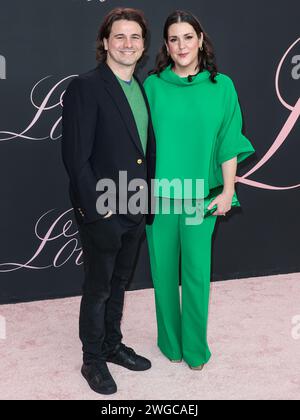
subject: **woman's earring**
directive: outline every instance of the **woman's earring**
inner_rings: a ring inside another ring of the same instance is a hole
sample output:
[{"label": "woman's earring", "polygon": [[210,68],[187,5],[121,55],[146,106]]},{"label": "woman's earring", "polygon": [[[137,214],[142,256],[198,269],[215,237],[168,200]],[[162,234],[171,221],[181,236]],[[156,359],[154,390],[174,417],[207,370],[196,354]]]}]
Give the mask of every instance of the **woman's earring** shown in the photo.
[{"label": "woman's earring", "polygon": [[200,51],[203,51],[203,46],[201,44]]}]

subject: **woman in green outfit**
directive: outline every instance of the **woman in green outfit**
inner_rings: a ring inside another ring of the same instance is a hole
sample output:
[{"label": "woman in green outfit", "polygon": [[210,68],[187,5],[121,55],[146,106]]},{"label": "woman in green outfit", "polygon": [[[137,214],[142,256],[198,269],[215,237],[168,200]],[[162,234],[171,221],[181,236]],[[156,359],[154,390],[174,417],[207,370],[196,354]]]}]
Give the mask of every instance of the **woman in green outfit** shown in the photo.
[{"label": "woman in green outfit", "polygon": [[[167,18],[164,29],[164,44],[157,58],[155,69],[144,84],[150,105],[157,145],[156,180],[179,181],[183,184],[188,180],[202,180],[202,190],[193,187],[185,191],[177,188],[160,188],[156,184],[157,209],[153,225],[147,227],[147,232],[152,276],[154,285],[158,334],[157,344],[165,356],[175,363],[184,359],[191,368],[201,370],[211,355],[207,341],[207,325],[211,261],[211,240],[217,216],[226,214],[231,208],[234,202],[239,205],[234,188],[237,164],[255,152],[251,143],[242,133],[242,117],[237,95],[233,82],[228,76],[217,71],[211,42],[196,18],[188,12],[176,11]],[[187,221],[191,208],[200,211],[199,203],[202,203],[202,218],[200,223],[191,223]],[[179,265],[181,258],[181,305],[179,290]],[[169,204],[170,211],[163,210],[166,199]],[[179,203],[184,211],[178,211]]]}]

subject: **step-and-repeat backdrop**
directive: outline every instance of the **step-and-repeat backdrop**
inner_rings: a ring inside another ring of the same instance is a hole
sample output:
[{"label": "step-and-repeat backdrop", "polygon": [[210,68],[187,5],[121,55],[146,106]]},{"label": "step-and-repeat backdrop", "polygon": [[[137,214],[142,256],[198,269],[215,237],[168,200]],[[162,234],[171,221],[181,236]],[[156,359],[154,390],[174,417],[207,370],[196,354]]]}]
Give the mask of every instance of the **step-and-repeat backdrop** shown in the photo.
[{"label": "step-and-repeat backdrop", "polygon": [[[300,38],[299,29],[300,3],[295,0],[280,2],[243,1],[175,0],[154,1],[76,0],[36,0],[18,1],[0,0],[0,303],[68,296],[80,294],[83,275],[81,247],[68,196],[68,182],[60,154],[62,98],[65,88],[73,77],[95,67],[95,37],[103,16],[111,9],[117,6],[140,8],[144,10],[151,29],[151,43],[146,61],[138,73],[142,80],[153,66],[156,53],[162,43],[162,30],[165,17],[175,9],[189,10],[197,15],[214,44],[219,71],[227,74],[233,79],[238,92],[245,120],[246,134],[256,148],[256,154],[239,165],[237,189],[242,208],[231,211],[231,215],[218,221],[213,239],[212,280],[220,280],[300,271],[299,245],[300,183],[300,132],[299,128],[300,96]],[[135,276],[131,285],[132,289],[152,287],[147,247],[144,240]]]}]

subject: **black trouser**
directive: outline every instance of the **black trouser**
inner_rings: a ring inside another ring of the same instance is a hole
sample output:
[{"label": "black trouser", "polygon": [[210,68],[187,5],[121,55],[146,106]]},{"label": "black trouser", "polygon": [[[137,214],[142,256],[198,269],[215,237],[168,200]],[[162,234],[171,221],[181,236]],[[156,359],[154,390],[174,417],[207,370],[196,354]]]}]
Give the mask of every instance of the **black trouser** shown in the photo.
[{"label": "black trouser", "polygon": [[145,227],[145,216],[139,224],[128,221],[122,216],[114,214],[109,218],[78,226],[82,245],[85,276],[80,310],[79,329],[79,335],[82,342],[83,356],[84,363],[89,363],[95,360],[105,360],[106,356],[122,341],[122,335],[120,326],[123,310],[125,288],[132,277]]}]

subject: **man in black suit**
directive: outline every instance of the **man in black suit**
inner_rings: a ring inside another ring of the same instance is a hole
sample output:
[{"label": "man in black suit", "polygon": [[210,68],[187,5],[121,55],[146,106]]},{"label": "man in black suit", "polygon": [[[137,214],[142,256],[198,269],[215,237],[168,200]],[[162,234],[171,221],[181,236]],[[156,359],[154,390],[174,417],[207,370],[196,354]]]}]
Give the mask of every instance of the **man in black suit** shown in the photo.
[{"label": "man in black suit", "polygon": [[[147,27],[142,13],[136,9],[120,8],[113,10],[106,16],[98,34],[97,45],[97,58],[99,63],[96,68],[72,80],[65,93],[63,100],[63,128],[62,151],[63,160],[70,179],[70,196],[79,228],[83,252],[85,276],[80,310],[79,331],[83,352],[83,364],[81,372],[93,390],[103,394],[111,394],[117,391],[117,386],[108,369],[106,362],[112,362],[132,370],[140,371],[151,368],[151,362],[123,344],[120,326],[122,317],[125,289],[132,276],[146,222],[151,225],[154,216],[149,211],[151,196],[146,192],[150,190],[150,180],[154,178],[155,170],[155,141],[148,103],[142,86],[134,74],[136,65],[143,55],[147,38]],[[120,211],[135,195],[144,192],[146,209],[138,211]],[[124,191],[119,182],[119,173],[126,173],[128,182],[138,180],[137,191]],[[116,187],[115,191],[98,193],[97,182],[105,179],[113,181]],[[108,207],[98,206],[100,198],[108,192]]]}]

